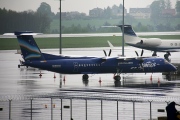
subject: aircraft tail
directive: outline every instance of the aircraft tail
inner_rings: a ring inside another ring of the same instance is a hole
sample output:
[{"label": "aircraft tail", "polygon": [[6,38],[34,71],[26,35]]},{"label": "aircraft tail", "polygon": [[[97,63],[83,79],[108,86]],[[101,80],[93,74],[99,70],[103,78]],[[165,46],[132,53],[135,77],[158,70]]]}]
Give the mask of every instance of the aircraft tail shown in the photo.
[{"label": "aircraft tail", "polygon": [[[139,38],[136,34],[131,25],[124,25],[124,35],[125,41],[126,43],[130,43],[136,41],[136,42],[139,41]],[[122,28],[123,30],[123,25],[118,25],[116,26],[120,27],[123,32]]]},{"label": "aircraft tail", "polygon": [[45,60],[45,59],[38,46],[35,41],[33,37],[33,35],[37,35],[37,33],[35,33],[28,31],[23,32],[25,31],[21,32],[14,32],[14,35],[16,35],[18,40],[18,42],[20,46],[23,57],[24,60],[27,61]]}]

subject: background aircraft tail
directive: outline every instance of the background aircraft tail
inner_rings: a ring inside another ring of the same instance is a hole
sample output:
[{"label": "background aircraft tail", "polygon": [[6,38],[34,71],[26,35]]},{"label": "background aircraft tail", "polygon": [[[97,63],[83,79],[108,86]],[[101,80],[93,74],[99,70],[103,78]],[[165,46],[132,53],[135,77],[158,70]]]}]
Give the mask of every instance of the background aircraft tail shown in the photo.
[{"label": "background aircraft tail", "polygon": [[[136,42],[139,41],[139,38],[136,34],[131,25],[124,25],[124,36],[125,40],[126,43],[130,43],[136,41]],[[122,31],[123,26],[123,25],[116,25],[121,28],[122,32],[123,30]]]},{"label": "background aircraft tail", "polygon": [[[124,25],[124,34],[133,36],[137,36],[134,31],[131,25]],[[121,28],[121,31],[123,26],[123,25],[116,25]]]},{"label": "background aircraft tail", "polygon": [[24,31],[26,32],[16,32],[14,33],[17,37],[20,47],[23,57],[24,60],[27,61],[32,61],[41,60],[45,60],[45,59],[39,48],[36,43],[33,37],[33,35],[37,35],[37,33],[30,32]]}]

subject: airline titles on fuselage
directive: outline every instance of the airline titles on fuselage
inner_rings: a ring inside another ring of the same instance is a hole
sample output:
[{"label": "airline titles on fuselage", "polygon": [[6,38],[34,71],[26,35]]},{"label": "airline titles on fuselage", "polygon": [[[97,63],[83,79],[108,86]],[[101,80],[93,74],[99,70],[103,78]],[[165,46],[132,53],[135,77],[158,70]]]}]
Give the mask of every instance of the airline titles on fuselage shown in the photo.
[{"label": "airline titles on fuselage", "polygon": [[133,64],[133,62],[118,62],[118,65],[127,64]]},{"label": "airline titles on fuselage", "polygon": [[[77,63],[73,65],[76,67],[96,67],[94,66],[98,67],[96,66],[101,66],[101,64],[79,64]],[[156,63],[154,62],[149,62],[151,61],[144,63],[142,63],[143,68],[144,67],[155,67],[156,65]],[[130,65],[131,64],[132,66],[133,62],[118,62],[118,67],[119,65],[123,65],[123,64],[125,65],[129,64]],[[62,66],[60,65],[52,65],[53,68],[59,68]]]},{"label": "airline titles on fuselage", "polygon": [[151,61],[144,63],[142,63],[143,68],[144,67],[155,67],[156,65],[156,63],[154,62],[149,62]]}]

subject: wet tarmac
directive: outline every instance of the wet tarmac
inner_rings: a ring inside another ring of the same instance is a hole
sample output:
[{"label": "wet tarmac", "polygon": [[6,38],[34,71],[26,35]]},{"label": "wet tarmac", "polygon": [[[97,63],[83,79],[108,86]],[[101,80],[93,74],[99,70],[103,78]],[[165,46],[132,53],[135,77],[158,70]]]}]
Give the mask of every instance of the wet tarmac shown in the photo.
[{"label": "wet tarmac", "polygon": [[[14,119],[30,119],[30,101],[22,100],[23,96],[34,95],[48,95],[62,93],[66,96],[72,96],[72,95],[76,97],[85,96],[89,98],[99,97],[104,97],[104,99],[111,98],[121,98],[125,100],[128,96],[144,100],[144,102],[138,102],[135,104],[136,108],[136,114],[135,118],[139,120],[145,119],[149,119],[150,114],[149,109],[149,105],[151,100],[158,101],[158,103],[152,103],[152,118],[156,118],[160,115],[166,115],[166,113],[158,113],[157,110],[158,108],[164,109],[167,104],[166,102],[174,100],[180,104],[180,97],[179,93],[180,89],[180,76],[171,76],[171,81],[167,80],[166,76],[162,75],[161,73],[135,74],[121,74],[122,80],[119,82],[115,82],[113,79],[113,74],[102,74],[88,75],[90,76],[88,81],[82,81],[82,75],[73,75],[63,74],[60,81],[60,75],[52,72],[41,70],[42,77],[39,76],[40,70],[33,68],[28,68],[24,67],[18,68],[19,60],[23,60],[22,59],[20,54],[16,54],[17,50],[4,50],[0,52],[0,67],[1,65],[0,74],[0,82],[1,80],[0,89],[0,108],[4,108],[4,111],[0,111],[0,119],[6,119],[10,116],[8,114],[9,108],[8,110],[9,103],[8,101],[12,99],[12,113],[11,117]],[[82,99],[74,99],[72,102],[72,115],[75,120],[85,120],[87,115],[88,120],[102,119],[101,102],[100,100],[96,98],[96,99],[87,101],[88,105],[87,106],[88,115],[85,110],[86,106],[86,101]],[[34,99],[33,106],[35,107],[33,110],[33,119],[51,119],[52,117],[50,105],[51,100],[46,98],[40,99]],[[63,49],[63,54],[70,55],[97,56],[104,56],[103,49],[109,52],[109,48],[78,48],[76,49],[72,48],[70,49]],[[105,100],[103,103],[103,119],[106,120],[113,119],[117,119],[117,102],[109,100]],[[118,108],[119,112],[119,119],[132,120],[133,114],[133,101],[131,102],[121,101]],[[59,103],[61,99],[54,99],[53,102],[56,106],[53,110],[53,119],[59,119],[61,115],[60,111],[61,107]],[[142,49],[138,49],[130,47],[125,47],[125,55],[132,56],[136,55],[134,51],[135,50],[140,53]],[[171,53],[170,59],[172,63],[179,63],[180,58],[179,53]],[[63,119],[70,119],[70,113],[69,109],[63,108]],[[42,52],[53,54],[58,54],[59,50],[57,49],[43,49]],[[121,53],[121,50],[112,50],[111,56],[116,56]],[[70,105],[70,99],[63,99],[63,105]],[[153,53],[149,51],[144,51],[144,55],[150,55]],[[160,57],[164,57],[164,53],[157,53]],[[47,109],[45,109],[45,105],[48,105]]]}]

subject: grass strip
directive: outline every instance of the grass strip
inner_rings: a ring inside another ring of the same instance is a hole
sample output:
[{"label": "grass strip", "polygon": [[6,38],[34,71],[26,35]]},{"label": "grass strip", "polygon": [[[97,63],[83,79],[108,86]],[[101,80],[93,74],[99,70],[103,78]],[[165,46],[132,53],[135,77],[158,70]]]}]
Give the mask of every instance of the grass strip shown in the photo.
[{"label": "grass strip", "polygon": [[[62,40],[62,47],[65,48],[79,48],[96,47],[108,47],[108,45],[107,41],[109,41],[115,46],[122,46],[122,37],[120,36],[106,36],[104,37],[63,37]],[[59,48],[60,44],[59,43],[59,38],[35,38],[36,41],[40,49],[46,49],[55,48]],[[18,42],[16,38],[0,38],[0,50],[10,50],[19,49],[19,47]],[[143,38],[153,38],[170,39],[179,39],[180,41],[180,35],[161,35],[157,36],[143,36]]]}]

